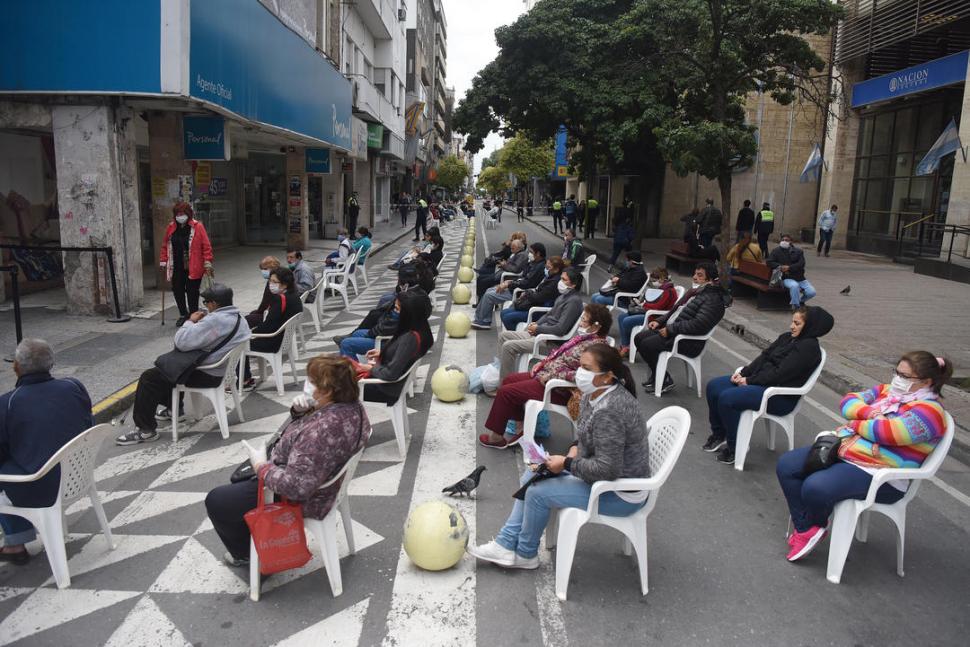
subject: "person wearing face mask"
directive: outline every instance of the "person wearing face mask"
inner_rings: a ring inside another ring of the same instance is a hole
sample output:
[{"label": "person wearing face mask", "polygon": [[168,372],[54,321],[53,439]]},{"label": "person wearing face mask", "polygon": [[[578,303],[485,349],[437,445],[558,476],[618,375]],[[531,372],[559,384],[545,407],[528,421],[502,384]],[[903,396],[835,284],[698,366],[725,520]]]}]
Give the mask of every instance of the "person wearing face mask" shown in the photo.
[{"label": "person wearing face mask", "polygon": [[537,287],[545,277],[545,246],[541,243],[534,243],[529,246],[528,257],[528,263],[521,277],[514,279],[507,279],[488,289],[479,300],[471,327],[476,329],[487,330],[491,329],[493,315],[495,308],[501,304],[512,300],[513,293],[516,289],[529,290]]},{"label": "person wearing face mask", "polygon": [[[531,399],[542,400],[546,382],[553,379],[561,379],[574,382],[582,353],[591,345],[603,342],[612,324],[612,318],[607,307],[597,304],[589,304],[584,308],[576,335],[555,350],[528,371],[508,374],[502,381],[485,424],[488,433],[479,435],[479,443],[486,447],[502,449],[518,442],[521,435],[525,404]],[[569,399],[568,389],[560,389],[552,393],[552,400],[557,404],[565,404]],[[516,422],[517,434],[507,437],[504,433],[509,420]]]},{"label": "person wearing face mask", "polygon": [[[287,249],[287,267],[293,274],[298,297],[304,293],[312,290],[316,283],[316,277],[314,272],[303,259],[302,251],[298,249]],[[312,297],[315,295],[308,295],[307,302],[312,303]]]},{"label": "person wearing face mask", "polygon": [[[594,343],[582,355],[575,377],[578,388],[582,391],[575,438],[566,455],[550,455],[545,462],[545,467],[556,476],[535,482],[526,489],[524,500],[515,500],[510,515],[494,540],[479,546],[468,546],[467,552],[477,558],[506,568],[535,569],[539,566],[538,551],[541,538],[553,510],[571,507],[584,509],[588,506],[592,484],[598,481],[610,481],[622,478],[650,478],[649,441],[642,411],[637,400],[632,376],[616,350],[604,343]],[[617,491],[600,495],[597,513],[608,516],[628,516],[646,504],[648,494]],[[526,468],[520,482],[525,485],[534,475],[533,469]],[[496,483],[495,488],[506,486]]]},{"label": "person wearing face mask", "polygon": [[245,318],[250,328],[254,327],[264,320],[265,313],[269,307],[272,296],[269,285],[269,278],[272,271],[280,267],[280,261],[276,257],[270,256],[266,256],[260,261],[259,266],[260,273],[265,282],[264,290],[260,304],[256,309],[247,314]]},{"label": "person wearing face mask", "polygon": [[193,209],[188,203],[178,202],[173,207],[173,218],[166,230],[160,254],[160,266],[166,271],[166,280],[170,282],[176,305],[180,315],[176,322],[176,327],[181,327],[192,312],[199,311],[199,292],[204,273],[213,276],[213,251],[204,225],[193,218]]},{"label": "person wearing face mask", "polygon": [[574,230],[568,227],[563,233],[564,247],[562,257],[566,260],[574,267],[580,267],[585,263],[586,255],[586,251],[581,241],[576,238]]},{"label": "person wearing face mask", "polygon": [[[272,492],[301,504],[304,518],[323,519],[333,508],[341,485],[339,481],[324,489],[320,487],[335,476],[352,456],[366,446],[372,430],[364,407],[359,401],[359,387],[350,361],[334,355],[319,355],[307,363],[307,373],[312,395],[301,394],[294,399],[289,420],[270,450],[265,443],[255,446],[245,445],[255,472]],[[208,493],[205,502],[208,517],[227,550],[222,558],[231,567],[247,566],[249,562],[251,535],[243,515],[257,506],[259,479],[254,478],[217,487]]]},{"label": "person wearing face mask", "polygon": [[[823,432],[818,436],[834,434],[842,439],[838,447],[838,462],[805,476],[803,470],[810,447],[798,448],[781,455],[776,466],[777,477],[787,502],[794,531],[788,540],[788,561],[795,561],[809,553],[825,535],[829,518],[836,503],[849,499],[865,499],[874,475],[881,468],[918,468],[936,447],[946,430],[945,410],[940,402],[942,388],[952,375],[953,365],[949,360],[925,351],[912,351],[903,355],[896,364],[891,383],[877,385],[866,391],[847,394],[841,401],[841,412],[847,422],[834,431]],[[877,491],[876,502],[890,504],[902,499],[909,481],[897,480],[882,485]]]},{"label": "person wearing face mask", "polygon": [[[640,252],[631,251],[626,254],[627,262],[620,268],[620,272],[609,280],[609,286],[604,285],[597,294],[593,295],[591,301],[599,304],[612,306],[616,292],[638,292],[648,280],[642,264],[642,256]],[[626,308],[629,303],[629,298],[623,297],[618,304],[620,308]]]},{"label": "person wearing face mask", "polygon": [[[271,271],[268,287],[271,293],[270,305],[263,320],[251,330],[255,334],[266,334],[275,333],[291,318],[303,311],[303,306],[295,285],[295,277],[292,271],[286,268],[280,268]],[[272,353],[278,352],[283,340],[282,332],[273,337],[253,339],[250,343],[250,349],[255,352]],[[248,391],[254,389],[256,385],[251,373],[248,355],[245,362],[245,369],[243,389]]]},{"label": "person wearing face mask", "polygon": [[[648,281],[648,288],[642,299],[633,299],[625,310],[619,310],[617,316],[617,325],[620,331],[621,340],[620,353],[623,358],[628,356],[631,337],[633,329],[644,324],[646,310],[669,311],[677,301],[677,293],[666,269],[662,267],[656,267],[651,271]],[[651,319],[655,319],[658,315],[653,315]]]},{"label": "person wearing face mask", "polygon": [[[835,319],[821,307],[802,307],[792,315],[789,331],[781,335],[753,361],[730,376],[717,377],[707,382],[706,395],[709,409],[710,435],[702,448],[705,452],[717,452],[717,462],[733,465],[738,425],[743,412],[747,410],[758,411],[765,391],[769,387],[801,387],[821,362],[821,352],[818,340],[832,329]],[[767,409],[768,414],[781,416],[789,414],[799,402],[799,396],[779,395],[769,399]]]},{"label": "person wearing face mask", "polygon": [[504,378],[513,372],[519,355],[532,352],[535,335],[547,334],[562,338],[570,333],[583,312],[583,302],[581,292],[583,277],[580,271],[571,267],[562,272],[557,287],[559,294],[550,310],[542,315],[538,320],[530,324],[522,331],[502,331],[499,336],[500,356],[500,376]]},{"label": "person wearing face mask", "polygon": [[[666,315],[649,323],[635,338],[637,350],[650,369],[651,377],[642,384],[648,392],[653,391],[657,363],[661,352],[670,351],[677,335],[704,335],[711,331],[724,316],[726,307],[731,303],[731,296],[715,283],[718,277],[716,268],[712,263],[702,262],[697,265],[693,277],[693,285]],[[689,357],[697,357],[703,351],[705,342],[698,340],[683,340],[678,347],[679,352]],[[674,388],[674,381],[666,374],[662,378],[662,393]],[[678,315],[672,320],[674,314]]]},{"label": "person wearing face mask", "polygon": [[554,256],[546,260],[541,281],[535,288],[526,290],[515,297],[510,305],[502,310],[500,316],[504,330],[515,330],[518,324],[526,321],[529,309],[533,307],[551,307],[559,295],[558,286],[561,274],[565,266],[562,257]]},{"label": "person wearing face mask", "polygon": [[[342,356],[357,361],[359,355],[364,355],[375,348],[377,336],[388,337],[395,335],[397,331],[400,317],[401,305],[399,298],[395,298],[392,302],[379,307],[369,312],[358,328],[348,335],[342,335],[334,336],[333,341],[338,344]],[[415,287],[416,291],[421,289]]]},{"label": "person wearing face mask", "polygon": [[[206,355],[203,365],[216,364],[240,344],[250,339],[251,331],[242,319],[239,309],[233,305],[233,290],[219,282],[214,284],[200,295],[206,310],[193,313],[175,335],[174,344],[176,351],[189,351],[213,349],[225,340],[226,344]],[[159,405],[170,405],[175,382],[168,377],[156,365],[141,374],[138,380],[132,417],[136,428],[117,437],[115,441],[117,445],[133,445],[157,440],[159,436],[157,429],[159,420],[171,420],[172,413],[166,406],[158,413]],[[194,370],[184,382],[185,386],[203,388],[222,388],[225,372],[229,367],[223,366],[218,368]],[[178,414],[181,420],[183,415],[181,410]]]},{"label": "person wearing face mask", "polygon": [[349,230],[345,229],[340,229],[337,233],[338,249],[326,256],[325,263],[328,267],[332,267],[347,260],[352,253],[354,249],[353,245],[354,241],[349,237]]},{"label": "person wearing face mask", "polygon": [[503,273],[508,272],[522,274],[526,269],[529,263],[528,254],[525,241],[521,239],[513,239],[510,244],[511,253],[507,260],[496,262],[495,271],[491,274],[479,274],[476,280],[476,290],[477,298],[481,300],[488,289],[499,284]]},{"label": "person wearing face mask", "polygon": [[790,292],[790,302],[792,311],[796,310],[805,302],[816,296],[816,290],[805,277],[805,255],[801,249],[793,245],[792,238],[789,234],[782,234],[779,246],[772,251],[764,261],[770,269],[781,268],[783,279],[782,284]]},{"label": "person wearing face mask", "polygon": [[359,252],[357,263],[360,267],[364,266],[368,255],[372,247],[372,234],[367,227],[362,226],[357,229],[357,238],[352,241],[352,250]]}]

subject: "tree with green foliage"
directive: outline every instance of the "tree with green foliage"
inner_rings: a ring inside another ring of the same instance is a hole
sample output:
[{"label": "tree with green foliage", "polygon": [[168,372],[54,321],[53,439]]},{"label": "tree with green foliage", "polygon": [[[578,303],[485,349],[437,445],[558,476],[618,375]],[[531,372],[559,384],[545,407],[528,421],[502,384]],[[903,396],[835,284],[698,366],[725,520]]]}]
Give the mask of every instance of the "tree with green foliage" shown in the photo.
[{"label": "tree with green foliage", "polygon": [[508,140],[498,153],[498,167],[516,176],[520,182],[525,182],[534,177],[546,177],[552,170],[555,162],[554,147],[550,140],[537,145],[519,132],[513,138]]},{"label": "tree with green foliage", "polygon": [[437,169],[438,173],[437,184],[443,187],[450,192],[455,192],[463,186],[470,175],[470,170],[467,164],[454,155],[448,155],[439,162]]},{"label": "tree with green foliage", "polygon": [[478,187],[482,187],[491,195],[496,195],[506,190],[511,187],[507,172],[502,170],[496,166],[492,166],[482,170],[479,174],[477,180]]},{"label": "tree with green foliage", "polygon": [[493,166],[497,166],[498,162],[498,155],[500,149],[494,149],[488,156],[484,157],[482,161],[481,168],[483,170],[486,168]]}]

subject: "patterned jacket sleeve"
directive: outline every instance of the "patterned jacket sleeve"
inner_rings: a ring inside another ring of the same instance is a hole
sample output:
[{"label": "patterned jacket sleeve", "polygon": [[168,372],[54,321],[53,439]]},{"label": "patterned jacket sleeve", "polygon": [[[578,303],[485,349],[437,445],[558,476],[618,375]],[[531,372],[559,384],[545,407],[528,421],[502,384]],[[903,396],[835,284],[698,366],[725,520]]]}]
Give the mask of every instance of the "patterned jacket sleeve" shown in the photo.
[{"label": "patterned jacket sleeve", "polygon": [[907,446],[934,441],[943,435],[945,428],[945,418],[942,406],[934,400],[923,400],[901,405],[899,414],[878,415],[874,418],[866,420],[850,420],[847,426],[860,436],[874,443],[890,446]]},{"label": "patterned jacket sleeve", "polygon": [[849,393],[842,399],[840,407],[843,416],[848,420],[868,420],[873,410],[871,406],[880,396],[885,388],[885,385],[878,385],[865,391]]},{"label": "patterned jacket sleeve", "polygon": [[295,441],[289,452],[286,465],[282,466],[274,465],[263,472],[266,486],[283,497],[300,502],[308,500],[321,485],[331,478],[343,465],[342,459],[350,450],[345,446],[350,442],[343,431],[341,422],[333,416],[323,415],[302,423],[306,426]]}]

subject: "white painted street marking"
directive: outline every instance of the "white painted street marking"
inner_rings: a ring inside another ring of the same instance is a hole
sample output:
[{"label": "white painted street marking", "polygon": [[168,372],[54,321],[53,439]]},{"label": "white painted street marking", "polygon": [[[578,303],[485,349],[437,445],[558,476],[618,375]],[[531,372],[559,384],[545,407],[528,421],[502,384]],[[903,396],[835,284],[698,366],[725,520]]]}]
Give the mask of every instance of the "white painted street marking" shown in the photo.
[{"label": "white painted street marking", "polygon": [[352,496],[397,496],[404,465],[403,461],[369,474],[356,476],[350,484],[348,493]]},{"label": "white painted street marking", "polygon": [[139,595],[139,592],[107,591],[94,591],[74,589],[39,588],[0,623],[0,645],[5,645],[92,613]]},{"label": "white painted street marking", "polygon": [[359,642],[370,599],[368,598],[277,643],[272,647],[356,647]]},{"label": "white painted street marking", "polygon": [[186,593],[249,593],[248,578],[248,569],[231,569],[195,539],[190,537],[176,556],[163,571],[148,591],[153,592]]},{"label": "white painted street marking", "polygon": [[125,619],[122,625],[118,627],[105,644],[105,647],[131,647],[135,645],[142,647],[190,647],[191,645],[180,631],[149,596],[145,595],[140,599],[135,607]]},{"label": "white painted street marking", "polygon": [[206,493],[202,492],[181,492],[147,491],[141,494],[116,516],[111,521],[111,527],[116,528],[140,521],[184,507],[199,505],[205,499]]}]

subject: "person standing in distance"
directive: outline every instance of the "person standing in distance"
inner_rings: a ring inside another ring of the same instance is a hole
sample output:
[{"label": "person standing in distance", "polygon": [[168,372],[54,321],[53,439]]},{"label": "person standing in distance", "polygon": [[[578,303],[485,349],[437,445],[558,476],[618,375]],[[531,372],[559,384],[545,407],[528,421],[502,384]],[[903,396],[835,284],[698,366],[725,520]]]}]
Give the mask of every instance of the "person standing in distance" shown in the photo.
[{"label": "person standing in distance", "polygon": [[736,243],[739,243],[743,237],[744,233],[751,233],[754,226],[755,216],[754,211],[750,208],[751,200],[745,200],[743,204],[743,208],[739,210],[735,227],[737,234]]},{"label": "person standing in distance", "polygon": [[818,220],[819,234],[819,241],[817,247],[817,256],[821,256],[824,247],[824,253],[825,257],[829,257],[831,243],[837,221],[837,215],[838,207],[834,203],[828,210],[823,211]]},{"label": "person standing in distance", "polygon": [[199,310],[199,295],[203,274],[213,275],[213,251],[204,225],[193,218],[193,209],[187,202],[178,202],[173,207],[173,218],[166,230],[160,254],[160,265],[165,271],[167,280],[170,284],[180,316],[176,322],[176,327],[181,327],[192,313]]},{"label": "person standing in distance", "polygon": [[352,232],[356,230],[360,209],[358,191],[353,191],[347,203],[347,220],[346,227],[347,231]]},{"label": "person standing in distance", "polygon": [[774,214],[771,210],[768,202],[764,202],[761,210],[755,218],[754,226],[754,230],[757,235],[758,244],[762,251],[763,255],[767,256],[768,252],[767,243],[768,239],[774,228]]},{"label": "person standing in distance", "polygon": [[429,210],[428,203],[424,196],[418,198],[416,205],[416,216],[413,242],[419,241],[421,237],[425,235],[427,231],[427,218]]}]

